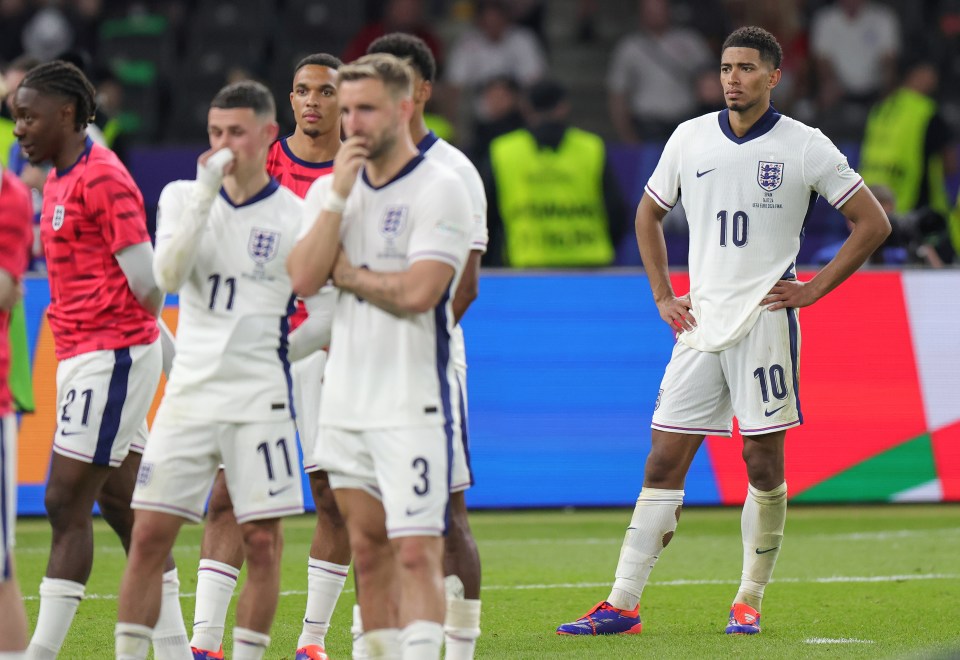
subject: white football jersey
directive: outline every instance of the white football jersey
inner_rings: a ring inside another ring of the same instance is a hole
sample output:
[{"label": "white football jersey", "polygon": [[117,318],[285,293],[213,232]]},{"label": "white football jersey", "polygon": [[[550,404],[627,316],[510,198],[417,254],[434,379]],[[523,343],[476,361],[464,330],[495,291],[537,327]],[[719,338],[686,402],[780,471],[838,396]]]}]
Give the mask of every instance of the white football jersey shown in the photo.
[{"label": "white football jersey", "polygon": [[[341,243],[352,264],[380,272],[407,271],[416,261],[431,260],[447,263],[455,269],[454,280],[438,306],[427,313],[396,316],[352,294],[340,291],[334,316],[331,343],[320,416],[320,424],[354,430],[453,423],[452,406],[458,391],[450,354],[450,334],[453,329],[451,301],[470,248],[471,216],[469,196],[458,176],[447,167],[418,155],[391,181],[379,187],[372,187],[362,170],[347,200],[341,223]],[[305,219],[312,224],[330,187],[332,176],[315,182],[306,196]]]},{"label": "white football jersey", "polygon": [[[259,422],[292,418],[291,383],[287,353],[288,315],[293,309],[294,297],[285,262],[300,232],[303,215],[303,201],[295,194],[273,180],[261,193],[237,207],[221,192],[213,203],[196,259],[179,292],[179,318],[176,336],[176,354],[162,404],[167,413],[194,419],[236,422]],[[157,241],[159,245],[171,233],[190,197],[193,181],[174,181],[164,188],[159,201]]]},{"label": "white football jersey", "polygon": [[759,303],[780,278],[795,276],[795,260],[798,253],[803,227],[819,194],[839,209],[863,184],[862,178],[848,165],[846,157],[818,130],[775,112],[772,106],[742,139],[730,130],[727,109],[681,123],[670,138],[644,191],[662,208],[671,210],[683,193],[682,201],[690,229],[689,265],[692,311],[698,327],[680,334],[679,340],[700,351],[720,351],[738,342],[753,326],[762,310]]},{"label": "white football jersey", "polygon": [[[417,145],[420,153],[431,159],[435,159],[451,168],[461,179],[467,188],[471,203],[473,226],[470,249],[486,253],[488,242],[487,211],[487,200],[482,180],[475,166],[460,150],[437,136],[432,131]],[[454,363],[459,370],[466,370],[466,352],[462,328],[460,324],[456,324],[452,333]]]}]

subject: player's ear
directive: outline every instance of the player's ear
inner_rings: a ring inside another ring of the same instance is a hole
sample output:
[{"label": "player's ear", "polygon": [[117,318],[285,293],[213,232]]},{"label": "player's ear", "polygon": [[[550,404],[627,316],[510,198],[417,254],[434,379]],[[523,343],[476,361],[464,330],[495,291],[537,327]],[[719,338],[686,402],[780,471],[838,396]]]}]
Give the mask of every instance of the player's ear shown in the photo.
[{"label": "player's ear", "polygon": [[74,126],[76,121],[76,106],[71,102],[65,102],[59,107],[57,115],[62,125]]},{"label": "player's ear", "polygon": [[279,126],[277,122],[273,121],[266,123],[264,127],[265,135],[268,139],[268,141],[271,145],[277,138],[279,133]]},{"label": "player's ear", "polygon": [[768,88],[771,89],[775,88],[779,83],[781,79],[782,75],[781,69],[777,68],[772,70],[770,77],[768,81]]},{"label": "player's ear", "polygon": [[432,96],[432,82],[426,80],[422,80],[417,91],[415,100],[416,102],[426,104]]}]

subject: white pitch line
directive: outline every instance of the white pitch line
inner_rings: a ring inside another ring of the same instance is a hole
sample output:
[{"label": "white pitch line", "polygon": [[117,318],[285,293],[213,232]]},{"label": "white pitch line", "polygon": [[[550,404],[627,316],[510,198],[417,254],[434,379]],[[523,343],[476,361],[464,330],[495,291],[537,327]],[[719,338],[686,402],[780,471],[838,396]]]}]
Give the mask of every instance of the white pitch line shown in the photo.
[{"label": "white pitch line", "polygon": [[809,638],[803,641],[807,644],[872,644],[876,642],[873,640],[869,640],[850,638],[838,638],[834,639],[828,638]]},{"label": "white pitch line", "polygon": [[[771,582],[804,584],[827,583],[873,583],[927,580],[949,580],[960,579],[960,574],[917,574],[915,575],[868,576],[834,576],[808,579],[794,578],[784,578],[772,580]],[[597,588],[605,588],[611,585],[610,581],[603,582],[590,582],[510,585],[487,585],[482,587],[482,591],[508,591]],[[737,580],[687,579],[651,582],[650,586],[676,587],[710,585],[735,585],[741,583]],[[114,600],[118,597],[114,594],[86,594],[83,599],[100,600]],[[305,590],[287,590],[279,592],[281,597],[307,595]],[[23,596],[24,601],[34,601],[40,598],[36,595]],[[181,598],[195,598],[195,593],[181,593]],[[353,593],[353,589],[347,587],[343,593]]]}]

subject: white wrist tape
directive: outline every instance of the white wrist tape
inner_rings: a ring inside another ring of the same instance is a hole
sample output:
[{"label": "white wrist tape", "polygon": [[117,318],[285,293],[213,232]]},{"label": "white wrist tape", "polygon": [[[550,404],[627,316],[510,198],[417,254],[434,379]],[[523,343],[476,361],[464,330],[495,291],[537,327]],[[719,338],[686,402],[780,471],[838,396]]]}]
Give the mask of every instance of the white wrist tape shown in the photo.
[{"label": "white wrist tape", "polygon": [[328,211],[333,213],[342,214],[346,205],[346,198],[335,191],[331,189],[328,193],[323,203],[322,210]]}]

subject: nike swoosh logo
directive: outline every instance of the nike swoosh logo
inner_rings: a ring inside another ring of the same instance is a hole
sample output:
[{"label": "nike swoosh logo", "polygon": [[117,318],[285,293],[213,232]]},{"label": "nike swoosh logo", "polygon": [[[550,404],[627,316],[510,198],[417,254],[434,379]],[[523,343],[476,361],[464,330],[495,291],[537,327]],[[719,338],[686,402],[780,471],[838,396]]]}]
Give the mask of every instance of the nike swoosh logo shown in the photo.
[{"label": "nike swoosh logo", "polygon": [[696,173],[697,178],[699,178],[713,171],[718,168],[714,168],[701,172],[698,170]]},{"label": "nike swoosh logo", "polygon": [[193,624],[194,627],[201,625],[208,622],[208,620],[203,620],[201,621],[194,621]]},{"label": "nike swoosh logo", "polygon": [[775,414],[779,411],[786,407],[786,405],[784,405],[777,408],[772,411],[769,411],[765,410],[764,413],[766,417],[769,417]]},{"label": "nike swoosh logo", "polygon": [[59,434],[63,437],[70,436],[81,435],[85,433],[84,431],[72,432],[61,430]]},{"label": "nike swoosh logo", "polygon": [[304,623],[317,625],[325,623],[326,622],[318,621],[314,621],[309,619],[305,617],[303,621],[304,621]]},{"label": "nike swoosh logo", "polygon": [[778,547],[775,547],[764,550],[759,549],[761,548],[756,548],[755,552],[759,555],[760,554],[764,554],[778,549]]},{"label": "nike swoosh logo", "polygon": [[270,489],[268,492],[270,496],[274,496],[284,492],[288,490],[293,487],[293,483],[282,488],[276,490]]},{"label": "nike swoosh logo", "polygon": [[406,513],[407,516],[413,516],[417,515],[426,511],[430,507],[422,507],[417,509],[413,509],[407,508]]}]

